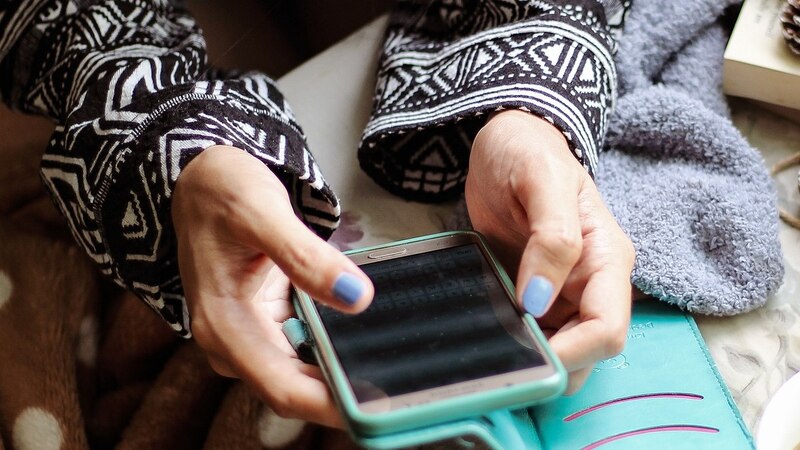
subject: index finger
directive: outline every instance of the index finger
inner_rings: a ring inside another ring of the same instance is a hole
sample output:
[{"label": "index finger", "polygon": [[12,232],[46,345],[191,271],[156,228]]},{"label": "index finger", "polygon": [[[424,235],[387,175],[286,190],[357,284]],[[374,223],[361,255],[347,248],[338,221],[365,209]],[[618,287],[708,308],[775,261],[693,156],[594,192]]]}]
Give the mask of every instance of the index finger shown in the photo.
[{"label": "index finger", "polygon": [[550,344],[569,372],[591,367],[598,361],[617,355],[624,349],[631,315],[631,290],[629,276],[624,270],[615,268],[600,271],[593,274],[588,281],[581,297],[580,312],[581,321],[573,327],[554,335],[550,340]]},{"label": "index finger", "polygon": [[228,361],[235,373],[263,399],[278,416],[289,418],[298,418],[331,427],[344,428],[343,420],[336,406],[331,393],[318,367],[308,364],[281,351],[261,335],[253,333],[240,333],[237,337],[236,345],[227,347],[231,354]]}]

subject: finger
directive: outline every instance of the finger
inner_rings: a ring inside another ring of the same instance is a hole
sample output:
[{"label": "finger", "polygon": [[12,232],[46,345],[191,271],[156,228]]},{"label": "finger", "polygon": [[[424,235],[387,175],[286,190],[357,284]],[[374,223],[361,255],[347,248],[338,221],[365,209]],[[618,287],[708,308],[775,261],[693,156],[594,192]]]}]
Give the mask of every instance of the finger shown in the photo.
[{"label": "finger", "polygon": [[261,247],[285,273],[296,287],[300,288],[316,300],[338,309],[348,312],[360,312],[367,308],[374,294],[374,288],[370,279],[348,258],[313,233],[301,222],[293,216],[285,216],[285,220],[280,224],[275,224],[274,234],[270,236],[259,235]]},{"label": "finger", "polygon": [[[304,419],[330,427],[344,429],[344,422],[334,402],[333,398],[327,385],[322,378],[317,368],[298,360],[290,360],[295,366],[294,373],[288,372],[277,378],[279,385],[285,386],[291,383],[297,383],[294,389],[280,391],[272,404],[279,405],[282,410],[275,411],[285,417],[295,418],[297,413],[301,413]],[[306,373],[312,373],[316,370],[316,376],[311,376]],[[303,374],[305,376],[298,376],[298,372]]]},{"label": "finger", "polygon": [[209,364],[214,372],[221,376],[229,378],[238,378],[238,377],[230,366],[223,360],[215,356],[208,355],[207,357]]},{"label": "finger", "polygon": [[593,274],[587,283],[581,299],[580,322],[576,325],[559,332],[550,339],[550,344],[569,372],[592,367],[596,362],[619,354],[624,347],[631,314],[631,292],[629,278],[630,272],[614,267]]},{"label": "finger", "polygon": [[[568,371],[568,380],[565,395],[571,395],[577,392],[583,385],[588,378],[593,367],[584,367],[579,369]],[[547,335],[549,341],[555,334],[564,333],[578,325],[580,323],[580,319],[577,314],[573,314],[573,317],[567,320],[562,321],[563,325],[560,329],[555,332]]]},{"label": "finger", "polygon": [[578,392],[585,383],[592,371],[592,367],[587,367],[569,373],[567,387],[565,391],[565,395],[572,395]]},{"label": "finger", "polygon": [[343,428],[343,421],[336,407],[332,396],[318,368],[286,355],[268,345],[256,345],[257,349],[252,348],[256,340],[244,335],[244,339],[239,342],[239,348],[233,352],[232,361],[236,373],[264,399],[279,416],[287,418],[298,418],[331,427]]},{"label": "finger", "polygon": [[537,319],[537,324],[543,329],[554,329],[556,332],[564,330],[565,324],[579,317],[579,301],[573,302],[563,296],[564,290],[566,290],[566,286],[556,300],[558,307],[552,307],[541,317]]},{"label": "finger", "polygon": [[269,308],[261,302],[243,302],[232,300],[228,303],[215,302],[216,308],[210,312],[213,321],[203,321],[204,327],[195,330],[195,336],[209,357],[209,361],[223,372],[230,371],[243,381],[281,417],[302,419],[329,426],[341,426],[342,421],[319,368],[303,363],[294,351],[287,352],[284,348],[290,346],[278,323],[270,315]]},{"label": "finger", "polygon": [[[286,365],[286,372],[271,373],[272,379],[280,386],[292,386],[276,391],[261,392],[262,397],[268,399],[268,402],[275,412],[282,417],[289,418],[298,418],[334,428],[344,428],[344,422],[334,402],[327,385],[323,380],[309,376],[298,376],[300,368]],[[250,385],[257,386],[263,386],[263,379],[255,378]],[[298,365],[308,365],[298,360],[291,360]]]},{"label": "finger", "polygon": [[520,262],[517,283],[523,306],[528,312],[538,318],[546,313],[573,268],[578,261],[582,251],[582,237],[578,206],[578,196],[582,181],[582,178],[574,169],[557,166],[536,171],[543,175],[526,182],[519,194],[525,208],[528,220],[530,234]]}]

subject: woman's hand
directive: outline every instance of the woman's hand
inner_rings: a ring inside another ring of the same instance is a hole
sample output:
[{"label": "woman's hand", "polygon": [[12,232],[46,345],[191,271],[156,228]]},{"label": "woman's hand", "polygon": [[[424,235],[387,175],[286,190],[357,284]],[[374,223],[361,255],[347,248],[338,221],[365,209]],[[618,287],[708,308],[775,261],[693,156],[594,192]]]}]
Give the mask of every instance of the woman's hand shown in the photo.
[{"label": "woman's hand", "polygon": [[570,374],[568,393],[581,387],[596,361],[618,354],[624,346],[631,313],[631,288],[630,279],[634,258],[633,246],[604,204],[592,179],[571,153],[564,137],[553,125],[531,114],[513,109],[493,115],[476,137],[473,145],[466,184],[466,199],[468,211],[475,229],[485,235],[493,249],[516,282],[518,297],[527,311],[534,315]]},{"label": "woman's hand", "polygon": [[318,367],[301,362],[282,333],[281,323],[291,316],[290,281],[317,300],[340,310],[353,313],[361,311],[367,307],[375,292],[370,280],[354,263],[314,234],[295,216],[284,186],[264,164],[244,151],[229,146],[215,146],[204,151],[187,166],[179,177],[172,202],[172,215],[177,236],[179,266],[196,341],[207,354],[212,368],[222,375],[242,378],[278,415],[306,420],[341,428],[343,424]]}]

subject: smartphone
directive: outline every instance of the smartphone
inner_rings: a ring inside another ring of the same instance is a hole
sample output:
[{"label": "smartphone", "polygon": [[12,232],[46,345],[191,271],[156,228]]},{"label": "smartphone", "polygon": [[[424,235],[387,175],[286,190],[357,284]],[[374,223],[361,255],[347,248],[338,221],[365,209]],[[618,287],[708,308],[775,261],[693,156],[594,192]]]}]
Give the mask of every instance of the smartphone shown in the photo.
[{"label": "smartphone", "polygon": [[450,232],[412,239],[345,253],[372,279],[376,295],[368,309],[357,315],[343,313],[315,302],[301,291],[295,291],[298,313],[306,322],[313,340],[318,361],[354,436],[373,436],[433,425],[461,418],[476,417],[496,409],[528,406],[561,395],[566,385],[566,374],[532,317],[519,309],[512,284],[480,235],[474,232]]}]

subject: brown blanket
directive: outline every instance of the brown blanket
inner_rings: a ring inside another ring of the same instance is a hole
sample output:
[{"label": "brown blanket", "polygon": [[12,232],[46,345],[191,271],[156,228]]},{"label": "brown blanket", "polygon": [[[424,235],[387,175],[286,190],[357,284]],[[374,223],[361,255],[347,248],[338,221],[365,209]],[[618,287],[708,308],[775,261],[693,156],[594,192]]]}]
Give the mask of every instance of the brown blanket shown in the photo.
[{"label": "brown blanket", "polygon": [[[39,159],[46,143],[49,124],[35,122],[29,134],[30,121],[0,111],[0,224],[0,428],[0,449],[37,450],[98,448],[143,449],[348,449],[356,447],[345,433],[278,417],[241,383],[215,375],[195,343],[179,339],[143,303],[104,280],[68,234],[67,228],[41,186],[37,172]],[[446,448],[455,446],[452,442],[436,446]]]}]

